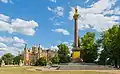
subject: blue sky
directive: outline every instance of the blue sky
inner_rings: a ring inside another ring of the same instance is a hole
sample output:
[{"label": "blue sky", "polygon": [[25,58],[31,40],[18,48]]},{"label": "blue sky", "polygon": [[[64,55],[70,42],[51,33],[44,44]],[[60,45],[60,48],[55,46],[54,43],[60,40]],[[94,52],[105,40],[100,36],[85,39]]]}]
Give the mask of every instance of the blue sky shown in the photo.
[{"label": "blue sky", "polygon": [[55,46],[58,45],[60,43],[65,43],[70,47],[71,44],[73,40],[74,31],[74,27],[73,16],[74,11],[73,7],[77,7],[79,11],[79,15],[80,14],[78,22],[79,26],[79,36],[81,36],[82,37],[85,33],[89,31],[91,32],[95,32],[97,39],[99,36],[101,31],[106,30],[111,27],[115,24],[119,24],[120,22],[120,4],[119,6],[120,0],[0,0],[0,54],[2,55],[5,53],[10,52],[14,54],[17,54],[17,52],[23,50],[24,44],[25,43],[27,43],[29,48],[31,48],[35,43],[35,45],[42,44],[40,45],[44,48],[50,48],[54,49],[58,47]]}]

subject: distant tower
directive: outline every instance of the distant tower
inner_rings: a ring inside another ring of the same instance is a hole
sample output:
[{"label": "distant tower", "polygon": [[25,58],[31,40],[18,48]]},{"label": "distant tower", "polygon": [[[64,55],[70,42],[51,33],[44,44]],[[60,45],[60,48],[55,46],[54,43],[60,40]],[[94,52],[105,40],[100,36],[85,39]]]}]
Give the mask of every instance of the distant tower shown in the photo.
[{"label": "distant tower", "polygon": [[34,45],[32,47],[32,53],[34,54],[38,53],[37,47]]},{"label": "distant tower", "polygon": [[34,65],[37,60],[38,54],[37,56],[38,50],[37,48],[34,44],[32,47],[32,64]]},{"label": "distant tower", "polygon": [[24,65],[28,65],[29,57],[28,49],[27,48],[27,44],[25,44],[24,53]]},{"label": "distant tower", "polygon": [[41,52],[41,48],[39,43],[38,52],[38,60],[41,56],[40,57]]}]

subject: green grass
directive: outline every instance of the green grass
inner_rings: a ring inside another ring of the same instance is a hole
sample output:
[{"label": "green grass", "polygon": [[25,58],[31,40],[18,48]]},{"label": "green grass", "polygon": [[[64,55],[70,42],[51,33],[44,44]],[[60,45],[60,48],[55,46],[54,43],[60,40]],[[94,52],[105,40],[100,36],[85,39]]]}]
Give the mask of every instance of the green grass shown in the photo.
[{"label": "green grass", "polygon": [[[109,74],[111,73],[107,73],[92,71],[35,71],[33,68],[36,68],[34,67],[0,67],[0,74]],[[28,69],[33,69],[34,70],[26,70]]]}]

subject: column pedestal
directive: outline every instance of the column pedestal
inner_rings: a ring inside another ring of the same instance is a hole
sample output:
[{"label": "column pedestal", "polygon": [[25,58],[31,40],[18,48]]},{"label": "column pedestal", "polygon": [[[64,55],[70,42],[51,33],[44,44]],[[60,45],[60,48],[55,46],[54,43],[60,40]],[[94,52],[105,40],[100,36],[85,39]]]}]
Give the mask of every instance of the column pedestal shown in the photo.
[{"label": "column pedestal", "polygon": [[80,48],[73,48],[72,51],[72,62],[74,63],[78,63],[82,62],[81,58],[80,57]]}]

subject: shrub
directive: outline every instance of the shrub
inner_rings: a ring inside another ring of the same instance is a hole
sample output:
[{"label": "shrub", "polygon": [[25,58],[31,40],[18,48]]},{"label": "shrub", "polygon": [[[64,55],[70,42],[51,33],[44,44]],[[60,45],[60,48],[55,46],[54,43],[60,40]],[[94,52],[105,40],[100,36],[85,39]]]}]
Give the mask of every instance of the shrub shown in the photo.
[{"label": "shrub", "polygon": [[42,57],[36,61],[35,66],[46,66],[47,64],[46,58]]},{"label": "shrub", "polygon": [[53,64],[58,64],[60,60],[58,56],[59,55],[55,55],[52,59],[53,60],[51,60]]}]

